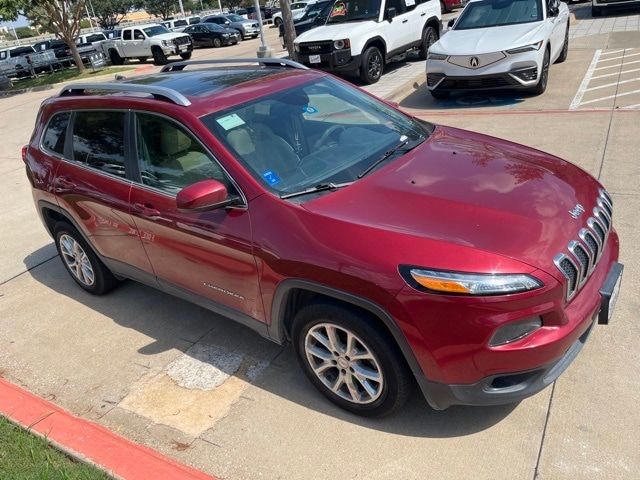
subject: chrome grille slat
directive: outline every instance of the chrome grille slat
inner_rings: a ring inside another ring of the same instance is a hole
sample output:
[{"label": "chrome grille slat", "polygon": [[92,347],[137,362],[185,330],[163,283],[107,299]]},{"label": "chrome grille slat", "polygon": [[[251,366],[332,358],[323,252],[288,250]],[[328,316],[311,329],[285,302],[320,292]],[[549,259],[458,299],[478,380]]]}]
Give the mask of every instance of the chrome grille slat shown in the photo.
[{"label": "chrome grille slat", "polygon": [[567,246],[568,253],[558,253],[554,258],[554,263],[567,280],[566,291],[566,300],[569,301],[580,289],[586,283],[599,261],[605,248],[609,233],[612,227],[613,213],[613,203],[609,194],[601,188],[593,211],[593,215],[587,219],[586,226],[579,231],[578,235],[579,239],[571,240]]}]

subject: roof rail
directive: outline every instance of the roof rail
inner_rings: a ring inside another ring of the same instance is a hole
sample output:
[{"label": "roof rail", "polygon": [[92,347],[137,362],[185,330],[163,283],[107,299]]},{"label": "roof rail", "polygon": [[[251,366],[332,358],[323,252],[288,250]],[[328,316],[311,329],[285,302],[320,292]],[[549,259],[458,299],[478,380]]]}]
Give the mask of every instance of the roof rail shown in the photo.
[{"label": "roof rail", "polygon": [[161,71],[163,73],[167,72],[182,71],[185,67],[193,65],[206,65],[229,64],[254,64],[252,63],[262,64],[268,66],[280,66],[304,70],[308,70],[309,68],[297,62],[288,59],[280,58],[232,58],[228,59],[223,59],[201,60],[173,62],[164,66]]},{"label": "roof rail", "polygon": [[111,83],[78,83],[65,86],[61,91],[59,96],[67,96],[82,93],[86,91],[100,91],[144,93],[152,95],[158,99],[168,100],[180,106],[188,106],[192,104],[184,95],[177,91],[166,87],[156,86],[144,84],[117,82]]}]

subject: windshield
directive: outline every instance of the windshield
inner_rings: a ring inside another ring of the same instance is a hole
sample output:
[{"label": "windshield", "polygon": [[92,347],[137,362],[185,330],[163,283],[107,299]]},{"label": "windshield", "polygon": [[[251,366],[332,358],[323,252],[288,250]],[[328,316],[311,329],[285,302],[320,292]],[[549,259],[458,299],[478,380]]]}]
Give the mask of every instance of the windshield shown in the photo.
[{"label": "windshield", "polygon": [[463,11],[455,25],[454,30],[462,30],[528,23],[541,21],[543,17],[541,0],[480,0],[469,3]]},{"label": "windshield", "polygon": [[[422,142],[429,133],[420,123],[359,91],[331,78],[325,78],[268,95],[236,107],[206,116],[202,119],[207,128],[218,137],[254,177],[266,187],[280,195],[297,192],[326,183],[343,184],[355,181],[363,170],[379,160],[387,152],[402,143],[411,148]],[[406,150],[400,149],[391,156],[404,154]]]},{"label": "windshield", "polygon": [[246,20],[245,18],[239,15],[233,14],[227,15],[227,17],[231,22],[242,22]]},{"label": "windshield", "polygon": [[151,37],[163,34],[170,33],[172,33],[167,28],[161,25],[155,25],[157,26],[148,27],[143,29],[143,30],[148,37]]},{"label": "windshield", "polygon": [[381,2],[380,0],[337,0],[334,5],[329,16],[328,23],[336,23],[367,19],[378,19]]},{"label": "windshield", "polygon": [[329,6],[329,2],[322,2],[320,3],[312,4],[308,6],[304,14],[300,19],[303,20],[311,19],[316,17],[325,11],[324,14],[326,16]]}]

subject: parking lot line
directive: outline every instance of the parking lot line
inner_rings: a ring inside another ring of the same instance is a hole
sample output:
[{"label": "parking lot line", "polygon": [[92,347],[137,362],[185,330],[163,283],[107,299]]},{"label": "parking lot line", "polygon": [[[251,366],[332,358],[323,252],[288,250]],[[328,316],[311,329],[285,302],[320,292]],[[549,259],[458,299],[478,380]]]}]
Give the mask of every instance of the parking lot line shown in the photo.
[{"label": "parking lot line", "polygon": [[616,94],[591,100],[583,102],[580,104],[583,105],[590,104],[614,98],[618,98],[624,96],[640,93],[640,89],[632,91],[621,93]]},{"label": "parking lot line", "polygon": [[640,104],[634,104],[636,105],[631,105],[623,107],[621,108],[626,109],[631,109],[640,108]]},{"label": "parking lot line", "polygon": [[635,78],[633,79],[625,80],[611,83],[594,87],[588,88],[584,91],[587,92],[596,90],[624,84],[634,82],[640,81],[640,78]]},{"label": "parking lot line", "polygon": [[614,60],[636,56],[640,55],[640,53],[635,53],[627,55],[626,52],[625,54],[620,56],[611,58],[603,59],[599,60],[602,62]]},{"label": "parking lot line", "polygon": [[592,80],[609,77],[610,76],[624,75],[624,74],[636,72],[640,71],[640,68],[635,68],[637,69],[634,69],[618,72],[594,76],[591,78]]},{"label": "parking lot line", "polygon": [[[622,64],[617,64],[615,65],[607,66],[603,67],[599,67],[595,69],[596,71],[605,69],[612,68],[620,67],[621,65]],[[633,64],[640,63],[640,60],[636,60],[631,62],[623,63],[624,65],[628,65]]]},{"label": "parking lot line", "polygon": [[595,51],[594,56],[583,79],[573,100],[570,105],[569,109],[572,110],[576,109],[581,103],[582,99],[589,84],[593,76],[593,74],[599,61],[602,51],[599,49]]},{"label": "parking lot line", "polygon": [[618,49],[620,50],[615,50],[602,53],[601,56],[605,56],[622,52],[625,50],[623,49]]}]

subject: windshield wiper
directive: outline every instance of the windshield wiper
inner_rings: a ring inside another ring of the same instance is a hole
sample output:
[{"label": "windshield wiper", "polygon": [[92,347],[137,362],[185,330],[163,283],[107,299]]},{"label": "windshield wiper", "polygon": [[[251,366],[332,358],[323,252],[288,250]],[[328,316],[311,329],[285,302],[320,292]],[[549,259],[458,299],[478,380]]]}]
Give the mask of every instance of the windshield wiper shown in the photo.
[{"label": "windshield wiper", "polygon": [[[377,160],[367,167],[367,168],[357,175],[357,178],[360,179],[372,171],[375,167],[379,165],[390,157],[399,150],[406,146],[409,142],[409,138],[404,138],[406,139],[402,141],[394,147],[387,151]],[[415,145],[417,146],[420,142]]]},{"label": "windshield wiper", "polygon": [[331,190],[335,190],[349,185],[354,182],[347,182],[345,183],[336,184],[334,183],[321,183],[313,187],[308,188],[300,191],[288,193],[281,194],[279,198],[285,199],[323,191]]}]

